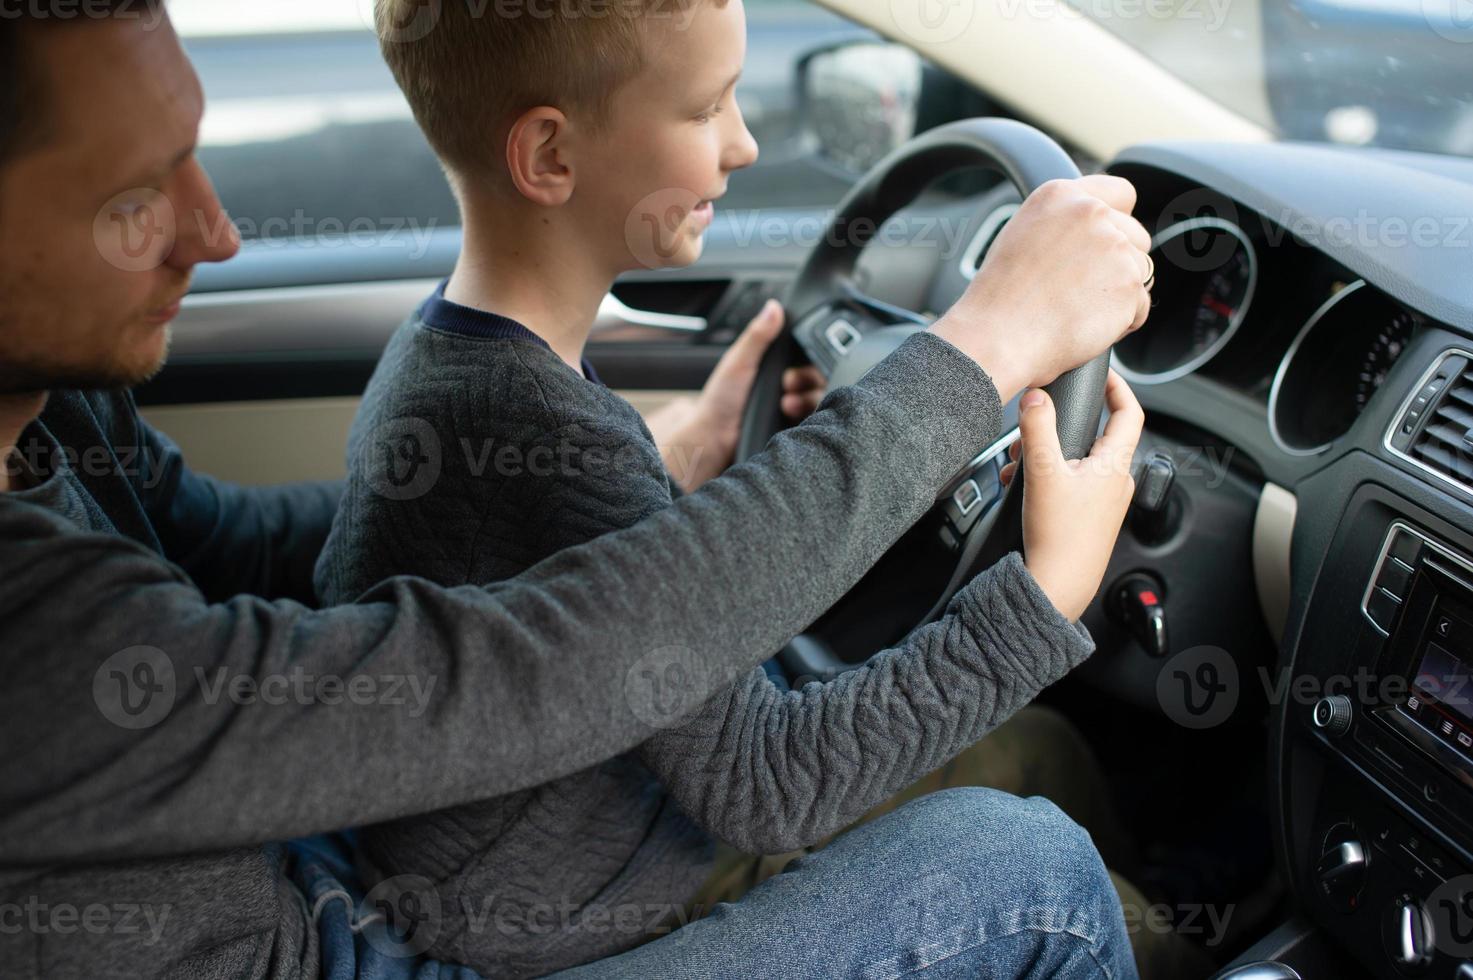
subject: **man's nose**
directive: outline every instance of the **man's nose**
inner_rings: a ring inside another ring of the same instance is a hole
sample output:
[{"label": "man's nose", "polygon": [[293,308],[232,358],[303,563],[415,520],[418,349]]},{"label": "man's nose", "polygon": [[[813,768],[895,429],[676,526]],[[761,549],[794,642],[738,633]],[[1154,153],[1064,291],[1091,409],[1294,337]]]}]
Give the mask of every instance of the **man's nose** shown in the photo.
[{"label": "man's nose", "polygon": [[234,256],[240,249],[240,236],[222,205],[207,174],[197,161],[191,160],[180,174],[173,197],[178,229],[175,244],[166,261],[172,267],[187,272],[200,263],[225,261]]}]

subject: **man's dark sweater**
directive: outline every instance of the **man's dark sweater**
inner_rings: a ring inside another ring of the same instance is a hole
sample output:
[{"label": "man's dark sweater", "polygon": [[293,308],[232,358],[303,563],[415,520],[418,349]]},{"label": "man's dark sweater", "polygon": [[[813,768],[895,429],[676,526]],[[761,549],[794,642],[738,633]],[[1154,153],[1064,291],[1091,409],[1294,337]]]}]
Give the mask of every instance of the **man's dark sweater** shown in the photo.
[{"label": "man's dark sweater", "polygon": [[[283,872],[281,841],[512,794],[587,769],[650,739],[652,706],[626,685],[654,650],[684,650],[684,693],[698,703],[753,666],[842,595],[931,503],[938,484],[997,436],[1001,409],[989,377],[958,350],[928,333],[913,338],[861,382],[829,396],[807,423],[776,437],[765,455],[634,527],[560,553],[510,582],[445,590],[408,577],[384,583],[350,606],[316,612],[300,602],[337,502],[334,487],[245,490],[190,473],[175,448],[140,420],[128,395],[58,391],[19,443],[68,456],[23,492],[0,494],[0,793],[0,963],[7,978],[316,978],[322,970],[311,908]],[[218,694],[219,673],[258,684],[284,677],[438,679],[423,712],[399,699],[239,701]],[[118,724],[117,678],[144,679],[115,658],[140,648],[158,649],[173,664],[173,695],[131,691],[149,724]],[[105,908],[109,921],[77,929],[75,915]]]},{"label": "man's dark sweater", "polygon": [[[818,842],[970,745],[1087,656],[1093,647],[1085,628],[1063,620],[1014,554],[961,590],[942,619],[837,681],[785,692],[759,667],[737,676],[692,715],[655,719],[669,725],[633,752],[614,755],[583,771],[505,796],[371,828],[363,836],[366,853],[381,875],[420,875],[433,882],[444,918],[430,953],[498,977],[533,976],[607,956],[637,944],[642,930],[609,927],[622,910],[638,909],[643,924],[691,898],[709,871],[713,836],[751,853],[776,853]],[[318,566],[317,585],[327,603],[345,603],[392,574],[416,574],[450,586],[512,577],[551,554],[638,522],[671,505],[673,484],[647,427],[627,401],[564,363],[537,335],[511,320],[447,302],[441,288],[393,338],[367,391],[350,439],[348,490]],[[393,488],[393,475],[403,479],[402,433],[440,447],[438,478],[405,494]],[[686,573],[678,563],[636,569],[638,578],[619,587],[658,595],[663,583]],[[737,581],[710,593],[712,611],[744,607],[744,588]],[[781,583],[794,573],[776,557],[749,572]],[[691,505],[720,510],[727,497],[718,488],[692,496]],[[656,678],[671,665],[655,656],[647,668]],[[765,611],[749,606],[753,622]]]}]

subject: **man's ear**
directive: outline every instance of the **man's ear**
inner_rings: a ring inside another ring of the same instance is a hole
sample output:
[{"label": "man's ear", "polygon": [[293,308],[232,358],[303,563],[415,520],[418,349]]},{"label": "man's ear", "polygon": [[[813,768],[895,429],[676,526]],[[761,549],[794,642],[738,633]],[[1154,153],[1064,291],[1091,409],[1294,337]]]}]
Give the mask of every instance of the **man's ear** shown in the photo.
[{"label": "man's ear", "polygon": [[546,206],[557,206],[566,202],[573,193],[574,179],[570,148],[568,120],[560,110],[549,106],[539,106],[525,112],[513,122],[508,134],[506,146],[506,161],[511,180],[522,195],[534,203]]}]

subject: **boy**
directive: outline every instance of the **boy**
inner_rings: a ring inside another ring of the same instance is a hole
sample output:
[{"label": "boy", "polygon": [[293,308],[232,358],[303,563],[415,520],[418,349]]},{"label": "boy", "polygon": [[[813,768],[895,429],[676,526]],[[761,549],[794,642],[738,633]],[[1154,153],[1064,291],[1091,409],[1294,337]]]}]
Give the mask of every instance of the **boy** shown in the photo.
[{"label": "boy", "polygon": [[[350,484],[317,570],[325,602],[345,602],[390,575],[415,574],[450,585],[507,579],[556,551],[651,516],[730,462],[741,402],[762,349],[781,329],[780,311],[769,304],[724,362],[690,415],[668,423],[666,446],[696,447],[692,465],[672,479],[656,439],[632,408],[600,384],[581,354],[598,305],[619,273],[643,261],[638,215],[673,188],[696,204],[670,212],[659,203],[659,261],[678,266],[695,261],[728,175],[757,156],[733,97],[745,45],[741,0],[638,4],[473,16],[462,2],[447,3],[429,34],[399,43],[393,30],[416,8],[409,0],[389,0],[378,7],[385,54],[452,179],[464,216],[465,248],[454,274],[395,335],[369,387],[349,444]],[[1076,620],[1097,588],[1131,493],[1128,464],[1142,417],[1123,381],[1111,377],[1109,429],[1098,450],[1114,464],[1067,466],[1059,455],[1051,407],[1040,392],[1025,396],[1022,423],[1030,457],[1027,567],[1015,553],[960,591],[944,618],[834,682],[784,692],[759,667],[631,753],[571,776],[486,801],[366,829],[362,838],[371,876],[413,875],[432,882],[442,917],[429,952],[499,977],[536,975],[610,956],[649,938],[649,921],[631,929],[621,911],[673,910],[694,897],[712,870],[713,837],[753,854],[814,845],[957,754],[1086,657],[1094,644]],[[751,576],[711,603],[743,603],[760,615],[765,592],[782,588],[782,572],[752,555]],[[431,440],[393,441],[410,426],[439,445],[437,479],[403,486],[393,476]],[[1035,380],[998,377],[977,407],[997,428],[1001,402]],[[789,376],[783,408],[794,416],[812,408],[813,375],[795,371]],[[1119,249],[1087,268],[1101,289],[1126,262],[1144,264],[1139,246]],[[997,249],[1025,248],[1033,211],[1025,206]],[[549,662],[530,684],[548,684],[579,665]],[[910,341],[919,369],[943,330]],[[617,594],[581,597],[581,601],[618,606]],[[1117,233],[1119,243],[1140,242],[1139,226]]]}]

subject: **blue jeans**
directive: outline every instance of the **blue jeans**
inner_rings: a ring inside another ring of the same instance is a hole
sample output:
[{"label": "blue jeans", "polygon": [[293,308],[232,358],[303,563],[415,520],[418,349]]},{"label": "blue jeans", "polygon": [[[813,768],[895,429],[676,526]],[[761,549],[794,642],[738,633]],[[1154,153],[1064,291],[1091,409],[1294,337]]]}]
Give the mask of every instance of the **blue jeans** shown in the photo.
[{"label": "blue jeans", "polygon": [[[556,974],[557,980],[647,980],[722,977],[1004,978],[1085,977],[1133,978],[1137,976],[1119,900],[1088,834],[1044,798],[1019,799],[994,790],[968,787],[934,792],[846,833],[815,853],[805,855],[734,903],[719,903],[707,916],[622,955]],[[319,903],[318,929],[323,938],[324,976],[349,980],[471,980],[471,972],[407,957],[384,956],[370,929],[354,934],[347,901]],[[297,850],[296,878],[304,886],[303,870],[326,867]],[[318,905],[312,887],[305,887],[310,905]],[[346,972],[356,950],[357,972]]]}]

